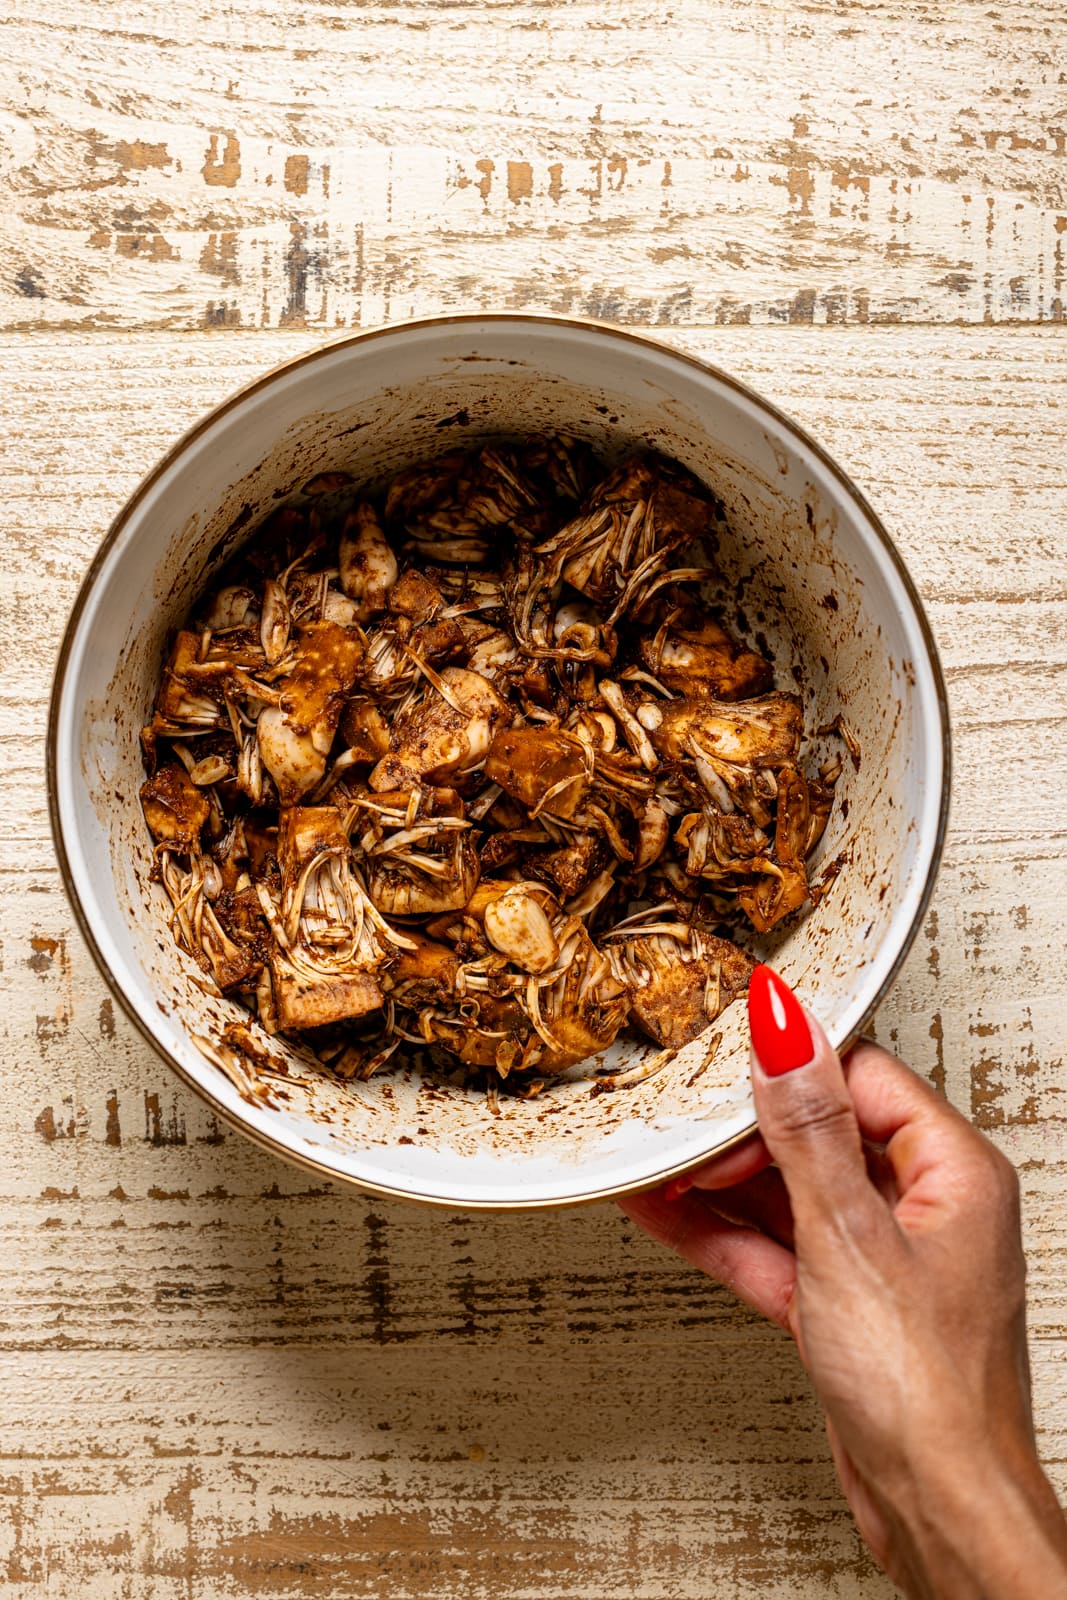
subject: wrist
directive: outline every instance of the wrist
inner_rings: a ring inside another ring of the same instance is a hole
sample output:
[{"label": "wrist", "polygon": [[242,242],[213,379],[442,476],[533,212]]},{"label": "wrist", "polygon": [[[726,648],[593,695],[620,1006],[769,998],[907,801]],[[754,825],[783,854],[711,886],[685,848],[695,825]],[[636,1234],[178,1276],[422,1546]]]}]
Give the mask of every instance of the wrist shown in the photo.
[{"label": "wrist", "polygon": [[919,1464],[906,1490],[893,1498],[888,1512],[899,1528],[898,1548],[907,1553],[904,1565],[910,1592],[924,1600],[938,1600],[947,1595],[976,1600],[1056,1600],[1067,1595],[1067,1523],[1031,1445],[1005,1451],[961,1451],[955,1448],[941,1449]]}]

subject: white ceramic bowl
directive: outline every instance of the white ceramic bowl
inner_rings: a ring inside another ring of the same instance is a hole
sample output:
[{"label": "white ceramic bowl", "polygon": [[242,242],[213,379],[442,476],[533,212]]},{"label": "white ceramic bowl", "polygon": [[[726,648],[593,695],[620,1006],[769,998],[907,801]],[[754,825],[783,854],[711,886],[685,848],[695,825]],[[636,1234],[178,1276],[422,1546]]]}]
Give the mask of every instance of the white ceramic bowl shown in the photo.
[{"label": "white ceramic bowl", "polygon": [[[606,326],[544,317],[481,315],[433,319],[350,337],[286,364],[229,399],[178,442],[122,509],[86,575],[63,641],[53,692],[48,761],[55,844],[76,915],[104,976],[146,1039],[219,1114],[270,1149],[325,1174],[376,1191],[458,1206],[537,1207],[615,1195],[660,1181],[747,1134],[753,1126],[743,1005],[735,1005],[658,1076],[629,1090],[593,1095],[588,1081],[564,1084],[529,1102],[505,1099],[494,1116],[483,1095],[426,1083],[407,1066],[367,1083],[339,1084],[278,1039],[263,1042],[289,1075],[270,1079],[270,1102],[249,1102],[193,1042],[245,1014],[232,1002],[205,994],[200,970],[176,948],[165,925],[165,894],[149,881],[151,846],[137,798],[143,775],[137,733],[148,715],[167,638],[213,573],[279,498],[318,472],[343,467],[365,481],[486,435],[564,431],[616,452],[622,441],[643,441],[683,462],[722,498],[730,525],[721,560],[739,586],[747,619],[783,664],[800,662],[808,733],[843,713],[862,741],[861,767],[846,763],[837,805],[814,866],[847,858],[830,892],[792,928],[761,947],[842,1044],[859,1030],[893,979],[924,914],[942,846],[948,794],[948,727],[943,684],[929,628],[906,570],[874,512],[828,455],[780,412],[723,372],[648,339]],[[621,1058],[639,1059],[641,1046],[616,1047]]]}]

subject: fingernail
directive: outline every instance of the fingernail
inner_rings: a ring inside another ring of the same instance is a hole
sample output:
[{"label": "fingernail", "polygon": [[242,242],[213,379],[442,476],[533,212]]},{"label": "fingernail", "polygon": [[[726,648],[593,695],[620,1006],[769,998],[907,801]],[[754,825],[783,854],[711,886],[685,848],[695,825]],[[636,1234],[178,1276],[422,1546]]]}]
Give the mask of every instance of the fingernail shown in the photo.
[{"label": "fingernail", "polygon": [[693,1177],[686,1175],[682,1175],[666,1184],[663,1190],[663,1198],[668,1201],[674,1201],[678,1199],[693,1187]]},{"label": "fingernail", "polygon": [[814,1043],[803,1011],[792,991],[768,965],[757,965],[751,977],[748,995],[748,1013],[752,1045],[760,1066],[768,1076],[778,1076],[809,1063],[814,1058]]}]

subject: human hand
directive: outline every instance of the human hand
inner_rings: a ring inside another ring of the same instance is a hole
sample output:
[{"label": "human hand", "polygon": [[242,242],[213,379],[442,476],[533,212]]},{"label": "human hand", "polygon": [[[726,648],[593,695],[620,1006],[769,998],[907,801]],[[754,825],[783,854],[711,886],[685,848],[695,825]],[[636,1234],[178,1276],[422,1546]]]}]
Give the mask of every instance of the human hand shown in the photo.
[{"label": "human hand", "polygon": [[759,967],[749,991],[753,1089],[761,1137],[661,1189],[620,1202],[629,1218],[791,1333],[823,1407],[834,1461],[861,1533],[888,1574],[913,1597],[988,1596],[992,1600],[1067,1595],[1067,1525],[1038,1463],[1031,1419],[1018,1182],[1008,1159],[901,1062],[873,1043],[862,1042],[842,1065],[820,1028],[769,968]]}]

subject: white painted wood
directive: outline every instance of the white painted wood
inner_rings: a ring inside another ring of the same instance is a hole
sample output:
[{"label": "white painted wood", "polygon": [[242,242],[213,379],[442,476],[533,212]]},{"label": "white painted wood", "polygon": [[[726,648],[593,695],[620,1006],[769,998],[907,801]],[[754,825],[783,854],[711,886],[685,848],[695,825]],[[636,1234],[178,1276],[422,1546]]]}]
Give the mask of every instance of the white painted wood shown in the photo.
[{"label": "white painted wood", "polygon": [[1058,0],[933,0],[932,4],[677,0],[666,8],[647,0],[325,0],[299,9],[270,0],[207,7],[194,0],[51,0],[43,9],[22,5],[0,32],[0,163],[8,195],[0,254],[0,319],[5,327],[344,328],[454,308],[549,309],[642,324],[1057,321],[1065,317],[1067,111],[1061,76],[1067,17]]},{"label": "white painted wood", "polygon": [[[0,1136],[0,1596],[169,1599],[305,1595],[594,1600],[614,1591],[644,1600],[889,1595],[860,1549],[835,1484],[817,1413],[788,1343],[624,1225],[611,1207],[527,1218],[444,1217],[320,1187],[218,1128],[116,1014],[71,924],[48,839],[41,760],[50,663],[79,579],[112,513],[176,434],[239,383],[316,341],[305,330],[246,336],[100,332],[2,336],[0,734],[6,798],[0,853],[4,1115]],[[1067,651],[1062,426],[1067,347],[1058,329],[786,328],[691,328],[672,336],[754,383],[815,431],[868,492],[898,541],[928,602],[946,664],[955,719],[957,775],[950,842],[932,913],[877,1028],[995,1137],[1020,1165],[1026,1202],[1036,1394],[1043,1452],[1061,1489],[1067,1489],[1067,1312],[1062,1267],[1067,1211],[1062,1005],[1064,716]]]},{"label": "white painted wood", "polygon": [[1067,1490],[1067,1202],[1062,997],[1067,616],[1063,328],[1065,312],[1067,11],[1052,0],[811,1],[705,0],[317,0],[312,4],[52,0],[19,7],[0,25],[0,360],[0,617],[0,733],[5,807],[0,839],[0,1009],[5,1115],[0,1126],[0,1600],[251,1600],[251,1596],[487,1600],[785,1600],[889,1596],[864,1555],[837,1490],[817,1413],[788,1343],[601,1208],[528,1218],[440,1217],[319,1187],[218,1128],[117,1016],[71,925],[47,830],[41,753],[50,669],[69,603],[110,517],[173,437],[235,386],[339,329],[472,306],[577,312],[653,327],[753,382],[804,422],[853,474],[886,519],[923,591],[947,666],[958,764],[949,848],[932,912],[877,1027],[1019,1162],[1025,1196],[1036,1400],[1042,1448],[1060,1490]]}]

